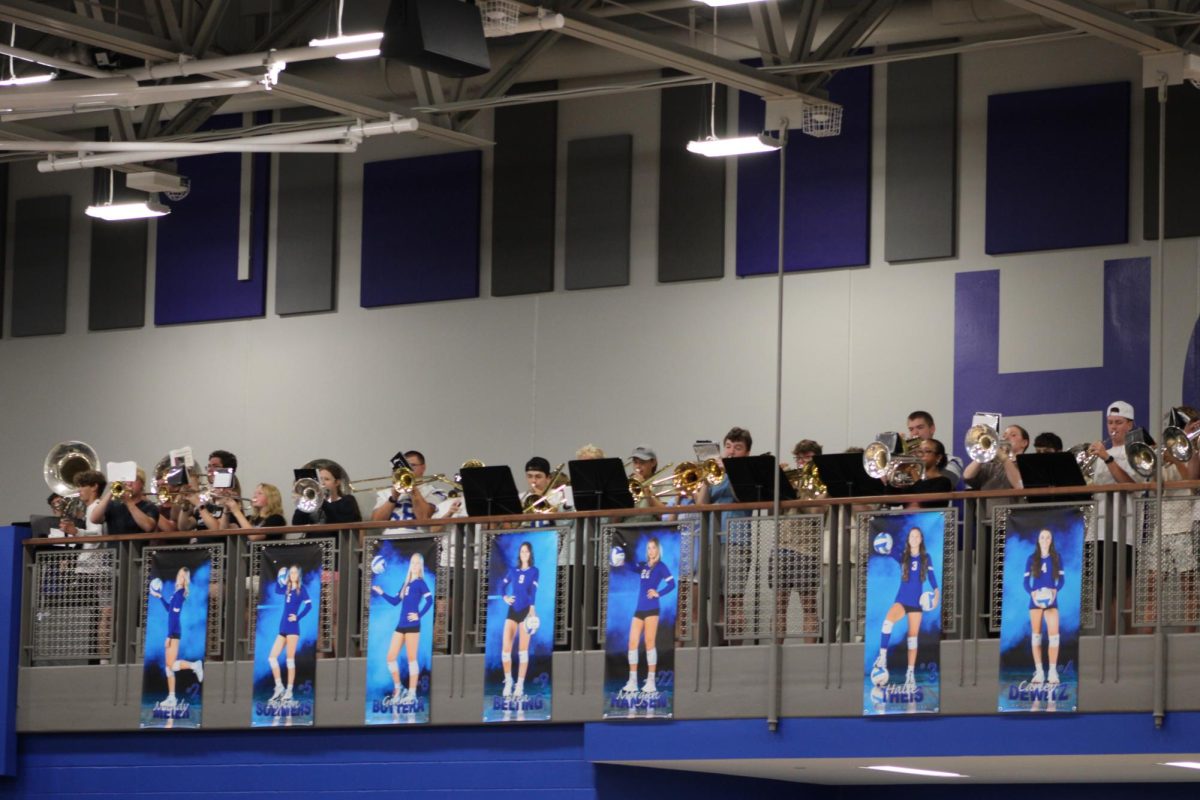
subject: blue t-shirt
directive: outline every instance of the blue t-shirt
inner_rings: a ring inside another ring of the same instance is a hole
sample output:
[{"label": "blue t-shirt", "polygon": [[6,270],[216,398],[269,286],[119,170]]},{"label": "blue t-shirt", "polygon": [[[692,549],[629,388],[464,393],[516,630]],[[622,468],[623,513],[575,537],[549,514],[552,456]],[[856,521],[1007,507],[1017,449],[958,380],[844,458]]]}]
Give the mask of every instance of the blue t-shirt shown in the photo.
[{"label": "blue t-shirt", "polygon": [[538,585],[539,570],[534,566],[523,569],[510,569],[505,576],[503,585],[504,589],[503,596],[514,598],[511,608],[518,613],[525,610],[534,604]]},{"label": "blue t-shirt", "polygon": [[[732,490],[732,486],[727,476],[716,486],[710,487],[709,496],[710,503],[715,504],[733,503],[738,501]],[[720,530],[726,530],[728,521],[752,516],[753,511],[749,509],[723,512],[720,515]],[[744,532],[730,535],[727,540],[730,545],[746,545],[750,543],[748,534]]]},{"label": "blue t-shirt", "polygon": [[[639,573],[640,581],[638,592],[637,612],[660,611],[660,605],[659,598],[673,590],[676,585],[675,579],[663,562],[659,560],[652,568],[648,563],[639,563],[632,566]],[[657,590],[659,597],[649,597],[648,593],[650,589]]]}]

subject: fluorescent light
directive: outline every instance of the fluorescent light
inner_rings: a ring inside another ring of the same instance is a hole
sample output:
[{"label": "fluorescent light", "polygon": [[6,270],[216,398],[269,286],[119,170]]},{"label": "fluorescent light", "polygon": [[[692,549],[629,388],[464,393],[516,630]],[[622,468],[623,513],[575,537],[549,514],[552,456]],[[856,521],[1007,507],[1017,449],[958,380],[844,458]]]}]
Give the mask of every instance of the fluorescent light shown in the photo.
[{"label": "fluorescent light", "polygon": [[46,83],[56,78],[57,73],[49,73],[35,75],[16,77],[11,77],[6,79],[0,80],[0,86],[16,86]]},{"label": "fluorescent light", "polygon": [[170,213],[170,209],[162,204],[151,201],[143,201],[139,202],[106,203],[87,206],[85,213],[89,216],[108,221],[119,221],[163,216]]},{"label": "fluorescent light", "polygon": [[382,32],[369,33],[310,40],[309,46],[314,47],[334,46],[364,42],[373,42],[381,40],[384,37]]},{"label": "fluorescent light", "polygon": [[1177,767],[1191,769],[1200,770],[1200,762],[1190,761],[1180,761],[1176,762],[1160,762],[1159,765]]},{"label": "fluorescent light", "polygon": [[700,2],[712,7],[717,7],[737,5],[744,5],[756,2],[765,2],[765,0],[700,0]]},{"label": "fluorescent light", "polygon": [[347,60],[377,57],[382,53],[378,47],[373,49],[366,49],[337,54],[336,58],[340,60]]},{"label": "fluorescent light", "polygon": [[920,769],[897,766],[882,765],[859,767],[863,769],[920,776],[930,777],[953,778],[957,778],[970,777],[959,773],[940,771]]},{"label": "fluorescent light", "polygon": [[688,141],[687,147],[688,151],[710,157],[721,157],[770,152],[780,149],[782,145],[781,141],[761,134],[756,136],[751,136],[731,138],[723,138],[709,137],[705,139]]}]

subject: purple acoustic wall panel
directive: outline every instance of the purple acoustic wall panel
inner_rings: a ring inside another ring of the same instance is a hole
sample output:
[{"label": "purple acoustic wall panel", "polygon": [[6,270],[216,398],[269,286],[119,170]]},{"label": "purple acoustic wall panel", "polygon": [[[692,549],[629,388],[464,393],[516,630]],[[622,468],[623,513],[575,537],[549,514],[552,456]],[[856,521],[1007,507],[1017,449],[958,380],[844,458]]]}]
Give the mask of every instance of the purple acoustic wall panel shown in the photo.
[{"label": "purple acoustic wall panel", "polygon": [[[264,316],[265,310],[266,263],[269,202],[270,158],[267,154],[252,155],[249,230],[250,280],[238,280],[238,266],[243,174],[241,154],[221,154],[179,160],[179,171],[191,179],[191,190],[184,200],[168,203],[173,213],[157,220],[155,323],[159,325]],[[216,117],[208,129],[240,127],[241,115]]]},{"label": "purple acoustic wall panel", "polygon": [[[828,85],[831,100],[844,106],[842,133],[838,136],[818,139],[793,130],[788,133],[784,265],[787,272],[865,265],[869,262],[871,151],[871,68],[863,67],[841,71]],[[744,276],[776,272],[779,156],[774,153],[739,157],[737,181],[737,275]],[[739,98],[739,135],[753,135],[762,131],[765,104],[758,98],[743,92]]]},{"label": "purple acoustic wall panel", "polygon": [[479,150],[368,163],[364,166],[363,189],[361,276],[361,306],[370,307],[479,297],[481,178],[482,157]]},{"label": "purple acoustic wall panel", "polygon": [[1111,83],[989,96],[987,132],[986,253],[997,254],[1124,243],[1128,241],[1130,118],[1130,83]]}]

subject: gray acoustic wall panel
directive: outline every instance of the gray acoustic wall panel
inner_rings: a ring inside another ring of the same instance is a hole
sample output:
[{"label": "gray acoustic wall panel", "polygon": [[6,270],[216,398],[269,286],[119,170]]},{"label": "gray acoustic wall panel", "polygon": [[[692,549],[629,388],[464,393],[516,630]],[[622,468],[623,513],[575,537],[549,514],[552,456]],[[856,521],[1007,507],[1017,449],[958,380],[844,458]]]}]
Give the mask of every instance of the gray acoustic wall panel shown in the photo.
[{"label": "gray acoustic wall panel", "polygon": [[[333,311],[336,306],[338,195],[338,156],[315,154],[281,154],[278,158],[277,195],[275,312],[280,315]],[[328,112],[317,109],[293,109],[280,112],[282,122],[327,116]]]},{"label": "gray acoustic wall panel", "polygon": [[[497,109],[494,118],[492,259],[491,291],[493,296],[508,296],[553,291],[554,267],[558,103],[549,102]],[[523,84],[515,93],[550,90],[556,87],[556,82],[541,84]]]},{"label": "gray acoustic wall panel", "polygon": [[565,287],[569,290],[628,285],[630,264],[632,135],[624,134],[573,140],[568,142],[565,263]]},{"label": "gray acoustic wall panel", "polygon": [[957,246],[957,168],[958,64],[957,55],[888,64],[887,77],[886,181],[885,204],[885,259],[890,262],[954,257]]},{"label": "gray acoustic wall panel", "polygon": [[[726,159],[704,157],[686,150],[687,142],[707,136],[709,126],[711,85],[668,89],[662,92],[660,130],[658,253],[658,281],[671,282],[723,277],[724,271]],[[726,95],[725,86],[717,90],[716,130],[723,135],[725,127]]]},{"label": "gray acoustic wall panel", "polygon": [[91,265],[89,283],[89,330],[107,330],[142,327],[145,322],[148,236],[148,223],[144,221],[107,222],[93,219],[91,226]]},{"label": "gray acoustic wall panel", "polygon": [[64,333],[66,328],[66,297],[70,220],[70,196],[22,198],[16,202],[14,217],[14,243],[12,273],[12,335],[16,337]]}]

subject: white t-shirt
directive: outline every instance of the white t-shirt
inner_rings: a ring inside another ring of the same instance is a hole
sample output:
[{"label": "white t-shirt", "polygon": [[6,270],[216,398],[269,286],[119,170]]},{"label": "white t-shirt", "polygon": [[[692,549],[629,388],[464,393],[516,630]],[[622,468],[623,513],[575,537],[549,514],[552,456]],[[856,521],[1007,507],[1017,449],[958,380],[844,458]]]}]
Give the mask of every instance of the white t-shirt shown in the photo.
[{"label": "white t-shirt", "polygon": [[[98,573],[106,571],[102,556],[85,553],[81,553],[78,559],[76,573]],[[92,511],[101,501],[97,499],[87,507],[85,515],[85,526],[79,529],[79,536],[96,536],[106,534],[104,523],[92,523],[91,518]],[[84,551],[100,548],[100,543],[83,543],[81,546]]]},{"label": "white t-shirt", "polygon": [[[401,493],[391,513],[390,519],[394,521],[416,520],[410,493]],[[417,487],[424,499],[432,505],[437,506],[445,499],[445,493],[430,484],[425,484]],[[377,502],[374,508],[376,510],[388,504],[392,493],[390,489],[385,489],[377,492]],[[424,530],[420,528],[411,526],[387,529],[391,531],[410,532]]]},{"label": "white t-shirt", "polygon": [[[1106,493],[1093,495],[1096,502],[1096,541],[1107,541],[1106,524]],[[1097,458],[1092,468],[1092,485],[1109,485],[1117,483],[1108,466],[1102,459]],[[1132,524],[1133,494],[1126,493],[1124,497],[1125,509],[1124,517],[1126,524],[1126,544],[1136,546],[1138,537]],[[1115,464],[1136,480],[1138,479],[1128,460],[1124,444],[1107,449],[1109,454],[1113,457]],[[1118,521],[1114,519],[1113,541],[1117,540],[1117,527]],[[1118,502],[1114,496],[1113,503]]]}]

